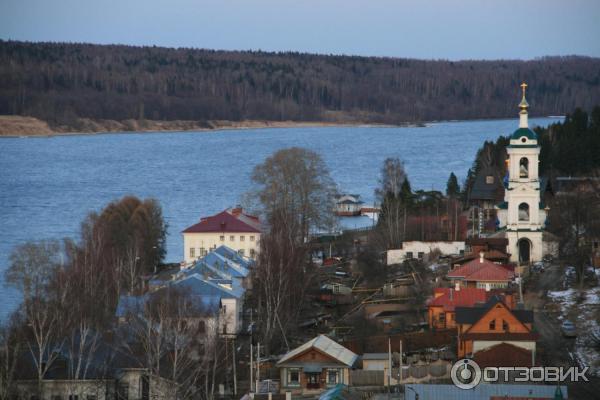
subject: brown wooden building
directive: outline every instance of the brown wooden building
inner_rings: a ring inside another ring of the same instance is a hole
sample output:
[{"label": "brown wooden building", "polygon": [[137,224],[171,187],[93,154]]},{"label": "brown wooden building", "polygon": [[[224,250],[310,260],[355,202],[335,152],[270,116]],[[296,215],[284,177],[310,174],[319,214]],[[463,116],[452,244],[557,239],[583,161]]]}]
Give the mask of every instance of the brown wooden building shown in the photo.
[{"label": "brown wooden building", "polygon": [[320,393],[339,384],[350,385],[350,370],[355,364],[358,359],[358,355],[324,335],[320,335],[284,355],[277,364],[280,371],[281,392],[289,391],[293,394],[310,395]]}]

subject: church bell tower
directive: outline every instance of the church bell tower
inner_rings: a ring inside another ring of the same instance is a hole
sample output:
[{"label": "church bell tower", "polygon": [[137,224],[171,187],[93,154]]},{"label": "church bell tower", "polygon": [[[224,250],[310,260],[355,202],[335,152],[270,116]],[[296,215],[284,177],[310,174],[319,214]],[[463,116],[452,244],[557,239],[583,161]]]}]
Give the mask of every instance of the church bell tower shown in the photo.
[{"label": "church bell tower", "polygon": [[539,173],[538,169],[540,149],[536,133],[528,127],[528,111],[529,105],[526,99],[526,93],[527,83],[521,84],[522,92],[522,99],[519,105],[519,127],[512,135],[507,149],[508,157],[508,182],[505,192],[505,201],[502,208],[508,242],[507,252],[511,254],[511,261],[521,264],[540,261],[543,255],[542,231],[545,219],[545,212],[541,203]]}]

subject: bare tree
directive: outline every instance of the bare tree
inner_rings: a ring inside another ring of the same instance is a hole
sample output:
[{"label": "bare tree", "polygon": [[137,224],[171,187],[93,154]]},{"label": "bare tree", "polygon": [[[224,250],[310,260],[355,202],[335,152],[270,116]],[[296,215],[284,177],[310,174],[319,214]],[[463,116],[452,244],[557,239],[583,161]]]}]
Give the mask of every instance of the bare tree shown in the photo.
[{"label": "bare tree", "polygon": [[214,397],[216,384],[223,373],[223,351],[218,333],[220,311],[213,305],[206,309],[200,299],[191,296],[185,291],[169,287],[146,296],[142,304],[130,311],[127,324],[122,327],[124,337],[122,350],[139,361],[140,365],[148,370],[151,375],[168,379],[176,384],[177,398],[182,399],[205,398],[210,400]]},{"label": "bare tree", "polygon": [[62,307],[60,293],[50,290],[52,280],[59,269],[63,266],[64,256],[59,242],[55,241],[30,242],[17,247],[10,256],[11,264],[6,273],[6,281],[23,292],[23,302],[18,312],[22,315],[25,331],[25,341],[31,355],[36,371],[38,383],[38,394],[42,397],[42,380],[58,356],[64,342],[60,335],[62,324],[60,311]]},{"label": "bare tree", "polygon": [[403,163],[397,158],[387,158],[384,162],[381,171],[381,176],[379,182],[380,186],[375,193],[381,205],[381,210],[378,222],[378,237],[382,247],[386,250],[392,248],[398,248],[406,236],[407,220],[410,207],[412,194]]},{"label": "bare tree", "polygon": [[0,326],[0,400],[7,400],[13,397],[16,391],[15,382],[15,378],[18,358],[22,349],[22,344],[18,334],[18,330],[22,324],[21,321],[15,321],[15,318],[18,318],[18,314],[15,314],[13,318],[5,324]]},{"label": "bare tree", "polygon": [[269,230],[261,236],[261,249],[254,274],[255,289],[262,343],[266,346],[272,344],[276,332],[280,333],[284,345],[289,348],[287,341],[287,331],[294,327],[302,309],[306,290],[311,276],[306,265],[310,236],[311,232],[331,228],[335,223],[333,212],[333,202],[337,191],[324,162],[318,154],[309,150],[298,148],[291,148],[278,151],[254,169],[253,181],[259,186],[254,195],[260,205]]},{"label": "bare tree", "polygon": [[558,194],[552,202],[548,218],[548,229],[560,238],[561,256],[575,265],[579,285],[582,286],[586,265],[591,265],[592,250],[592,239],[600,237],[600,183],[594,179],[579,186],[574,192]]}]

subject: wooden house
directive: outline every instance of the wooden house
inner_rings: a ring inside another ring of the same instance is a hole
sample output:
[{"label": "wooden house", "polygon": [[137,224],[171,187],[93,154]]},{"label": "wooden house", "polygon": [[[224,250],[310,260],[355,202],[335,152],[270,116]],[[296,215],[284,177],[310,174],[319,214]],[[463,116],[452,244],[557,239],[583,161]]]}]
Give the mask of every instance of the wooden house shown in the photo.
[{"label": "wooden house", "polygon": [[[513,347],[526,355],[523,359],[532,360],[529,366],[534,363],[536,347],[537,333],[533,332],[533,311],[521,309],[511,309],[501,300],[500,296],[492,296],[484,305],[473,307],[456,307],[456,320],[458,339],[458,358],[477,356],[478,352],[491,350],[494,346],[504,343]],[[489,361],[489,355],[485,358]]]},{"label": "wooden house", "polygon": [[280,371],[281,392],[289,391],[296,395],[311,395],[320,393],[339,384],[350,385],[350,371],[358,361],[358,355],[324,335],[320,335],[284,355],[277,364]]}]

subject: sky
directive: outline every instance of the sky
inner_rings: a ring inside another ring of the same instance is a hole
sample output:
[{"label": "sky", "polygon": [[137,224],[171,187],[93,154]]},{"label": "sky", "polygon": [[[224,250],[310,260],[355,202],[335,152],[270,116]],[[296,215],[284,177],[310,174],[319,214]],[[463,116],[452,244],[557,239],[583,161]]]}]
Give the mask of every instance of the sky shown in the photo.
[{"label": "sky", "polygon": [[583,55],[600,57],[600,1],[596,0],[298,0],[0,0],[0,38],[6,40],[81,42],[108,44],[150,45],[235,50],[295,51],[325,54],[342,54],[430,59],[531,59],[548,55]]}]

